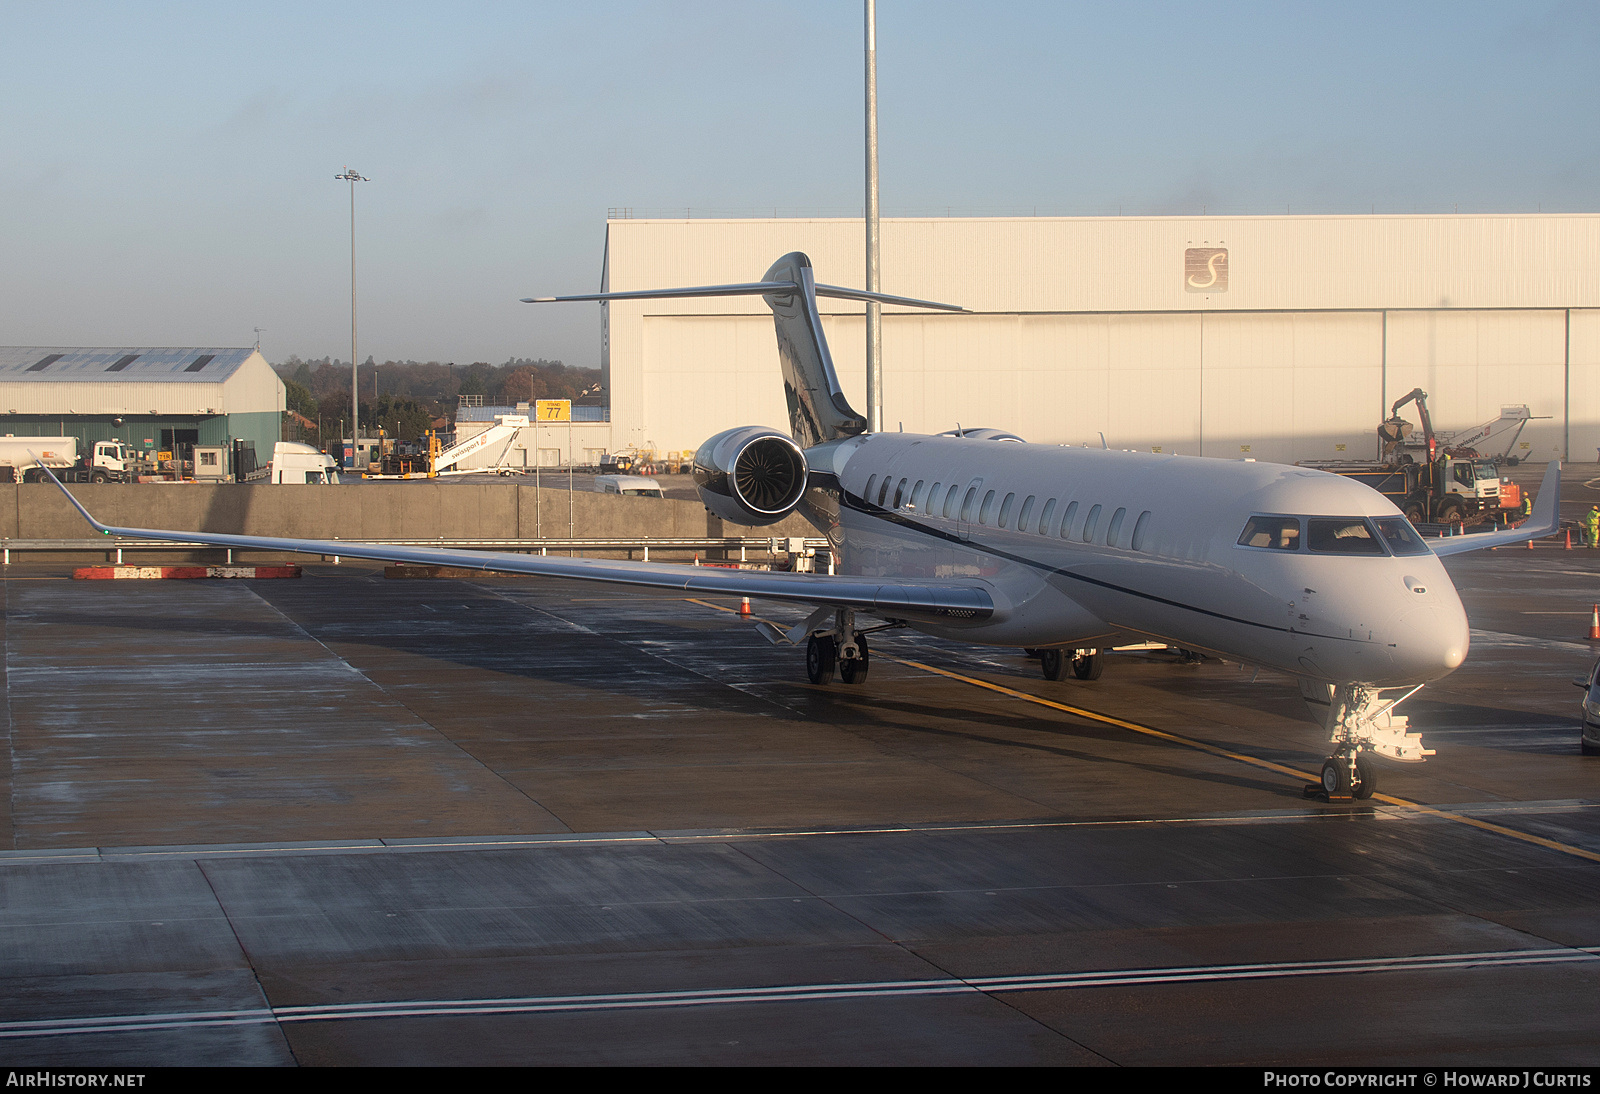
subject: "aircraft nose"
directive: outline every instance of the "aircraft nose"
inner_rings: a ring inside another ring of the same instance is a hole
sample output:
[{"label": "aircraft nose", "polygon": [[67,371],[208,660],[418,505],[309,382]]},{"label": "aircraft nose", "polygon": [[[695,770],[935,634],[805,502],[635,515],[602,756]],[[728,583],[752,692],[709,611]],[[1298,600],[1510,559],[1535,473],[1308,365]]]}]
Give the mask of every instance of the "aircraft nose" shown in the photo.
[{"label": "aircraft nose", "polygon": [[1389,629],[1391,659],[1397,672],[1409,681],[1420,683],[1441,678],[1460,666],[1466,657],[1470,642],[1470,628],[1464,612],[1458,602],[1452,605],[1418,606],[1399,613]]}]

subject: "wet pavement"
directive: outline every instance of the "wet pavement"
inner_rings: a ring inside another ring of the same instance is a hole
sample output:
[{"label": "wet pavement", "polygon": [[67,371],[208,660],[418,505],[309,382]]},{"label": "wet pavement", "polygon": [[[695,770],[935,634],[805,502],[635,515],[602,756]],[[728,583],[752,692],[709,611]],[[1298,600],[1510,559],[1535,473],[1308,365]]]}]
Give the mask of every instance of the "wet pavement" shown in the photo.
[{"label": "wet pavement", "polygon": [[[1587,615],[1600,594],[1600,552],[1544,548],[1463,555],[1448,561],[1474,626],[1467,664],[1406,704],[1436,757],[1421,766],[1384,765],[1376,800],[1335,806],[1302,797],[1326,750],[1290,679],[1218,661],[1190,665],[1163,651],[1115,654],[1099,682],[1047,682],[1025,656],[892,632],[876,636],[866,683],[809,686],[799,651],[771,647],[721,599],[697,601],[525,578],[385,582],[378,566],[308,566],[301,581],[71,582],[48,564],[9,567],[3,638],[9,768],[0,860],[0,1055],[12,1064],[890,1063],[1593,1064],[1600,1060],[1600,760],[1578,754],[1576,677],[1594,664]],[[787,624],[797,611],[757,604],[758,613]]]}]

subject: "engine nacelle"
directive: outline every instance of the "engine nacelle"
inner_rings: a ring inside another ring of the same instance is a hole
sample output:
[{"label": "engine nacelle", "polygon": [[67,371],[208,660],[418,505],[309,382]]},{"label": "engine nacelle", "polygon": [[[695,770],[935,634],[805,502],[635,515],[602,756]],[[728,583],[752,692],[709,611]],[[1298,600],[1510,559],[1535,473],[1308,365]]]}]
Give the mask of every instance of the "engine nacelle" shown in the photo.
[{"label": "engine nacelle", "polygon": [[735,524],[757,526],[775,523],[796,510],[807,485],[807,466],[803,451],[790,437],[772,428],[749,426],[728,430],[705,441],[695,455],[693,475],[701,500],[716,515]]}]

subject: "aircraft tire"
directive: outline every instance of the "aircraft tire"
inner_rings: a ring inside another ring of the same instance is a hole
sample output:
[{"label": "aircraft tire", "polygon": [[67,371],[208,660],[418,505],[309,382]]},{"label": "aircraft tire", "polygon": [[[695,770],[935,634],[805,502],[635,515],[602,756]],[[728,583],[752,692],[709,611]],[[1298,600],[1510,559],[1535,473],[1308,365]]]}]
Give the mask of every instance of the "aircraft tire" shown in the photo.
[{"label": "aircraft tire", "polygon": [[854,639],[860,654],[859,658],[842,660],[838,664],[840,676],[844,684],[855,685],[864,683],[867,677],[870,665],[869,650],[865,636],[858,634]]},{"label": "aircraft tire", "polygon": [[1345,794],[1350,792],[1348,771],[1347,766],[1340,757],[1327,757],[1321,769],[1320,782],[1323,792],[1331,797]]},{"label": "aircraft tire", "polygon": [[1093,650],[1080,655],[1075,654],[1072,660],[1072,670],[1075,677],[1080,680],[1091,681],[1099,679],[1102,673],[1104,665],[1102,652],[1098,650]]},{"label": "aircraft tire", "polygon": [[807,676],[812,684],[821,685],[830,684],[834,677],[836,662],[836,640],[830,635],[812,635],[808,641],[806,659]]},{"label": "aircraft tire", "polygon": [[1378,784],[1378,774],[1376,764],[1366,752],[1356,754],[1356,768],[1359,781],[1353,790],[1353,797],[1359,800],[1370,799],[1376,791]]},{"label": "aircraft tire", "polygon": [[1053,681],[1058,681],[1064,678],[1067,661],[1060,649],[1044,649],[1039,651],[1039,655],[1042,673],[1045,679]]}]

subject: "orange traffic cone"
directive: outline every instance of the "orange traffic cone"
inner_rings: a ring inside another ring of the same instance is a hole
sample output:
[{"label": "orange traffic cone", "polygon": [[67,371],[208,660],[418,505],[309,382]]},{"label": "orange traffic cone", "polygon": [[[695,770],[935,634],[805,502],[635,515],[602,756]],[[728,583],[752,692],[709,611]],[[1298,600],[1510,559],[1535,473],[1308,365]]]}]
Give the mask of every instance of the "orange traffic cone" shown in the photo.
[{"label": "orange traffic cone", "polygon": [[695,552],[693,559],[693,565],[696,567],[700,566],[700,561],[699,557],[698,552]]},{"label": "orange traffic cone", "polygon": [[1565,550],[1572,550],[1571,538],[1571,528],[1566,529],[1565,538]]},{"label": "orange traffic cone", "polygon": [[1594,605],[1588,637],[1590,641],[1600,641],[1600,604]]},{"label": "orange traffic cone", "polygon": [[751,614],[750,602],[748,597],[742,597],[738,614],[742,617],[749,617]]}]

